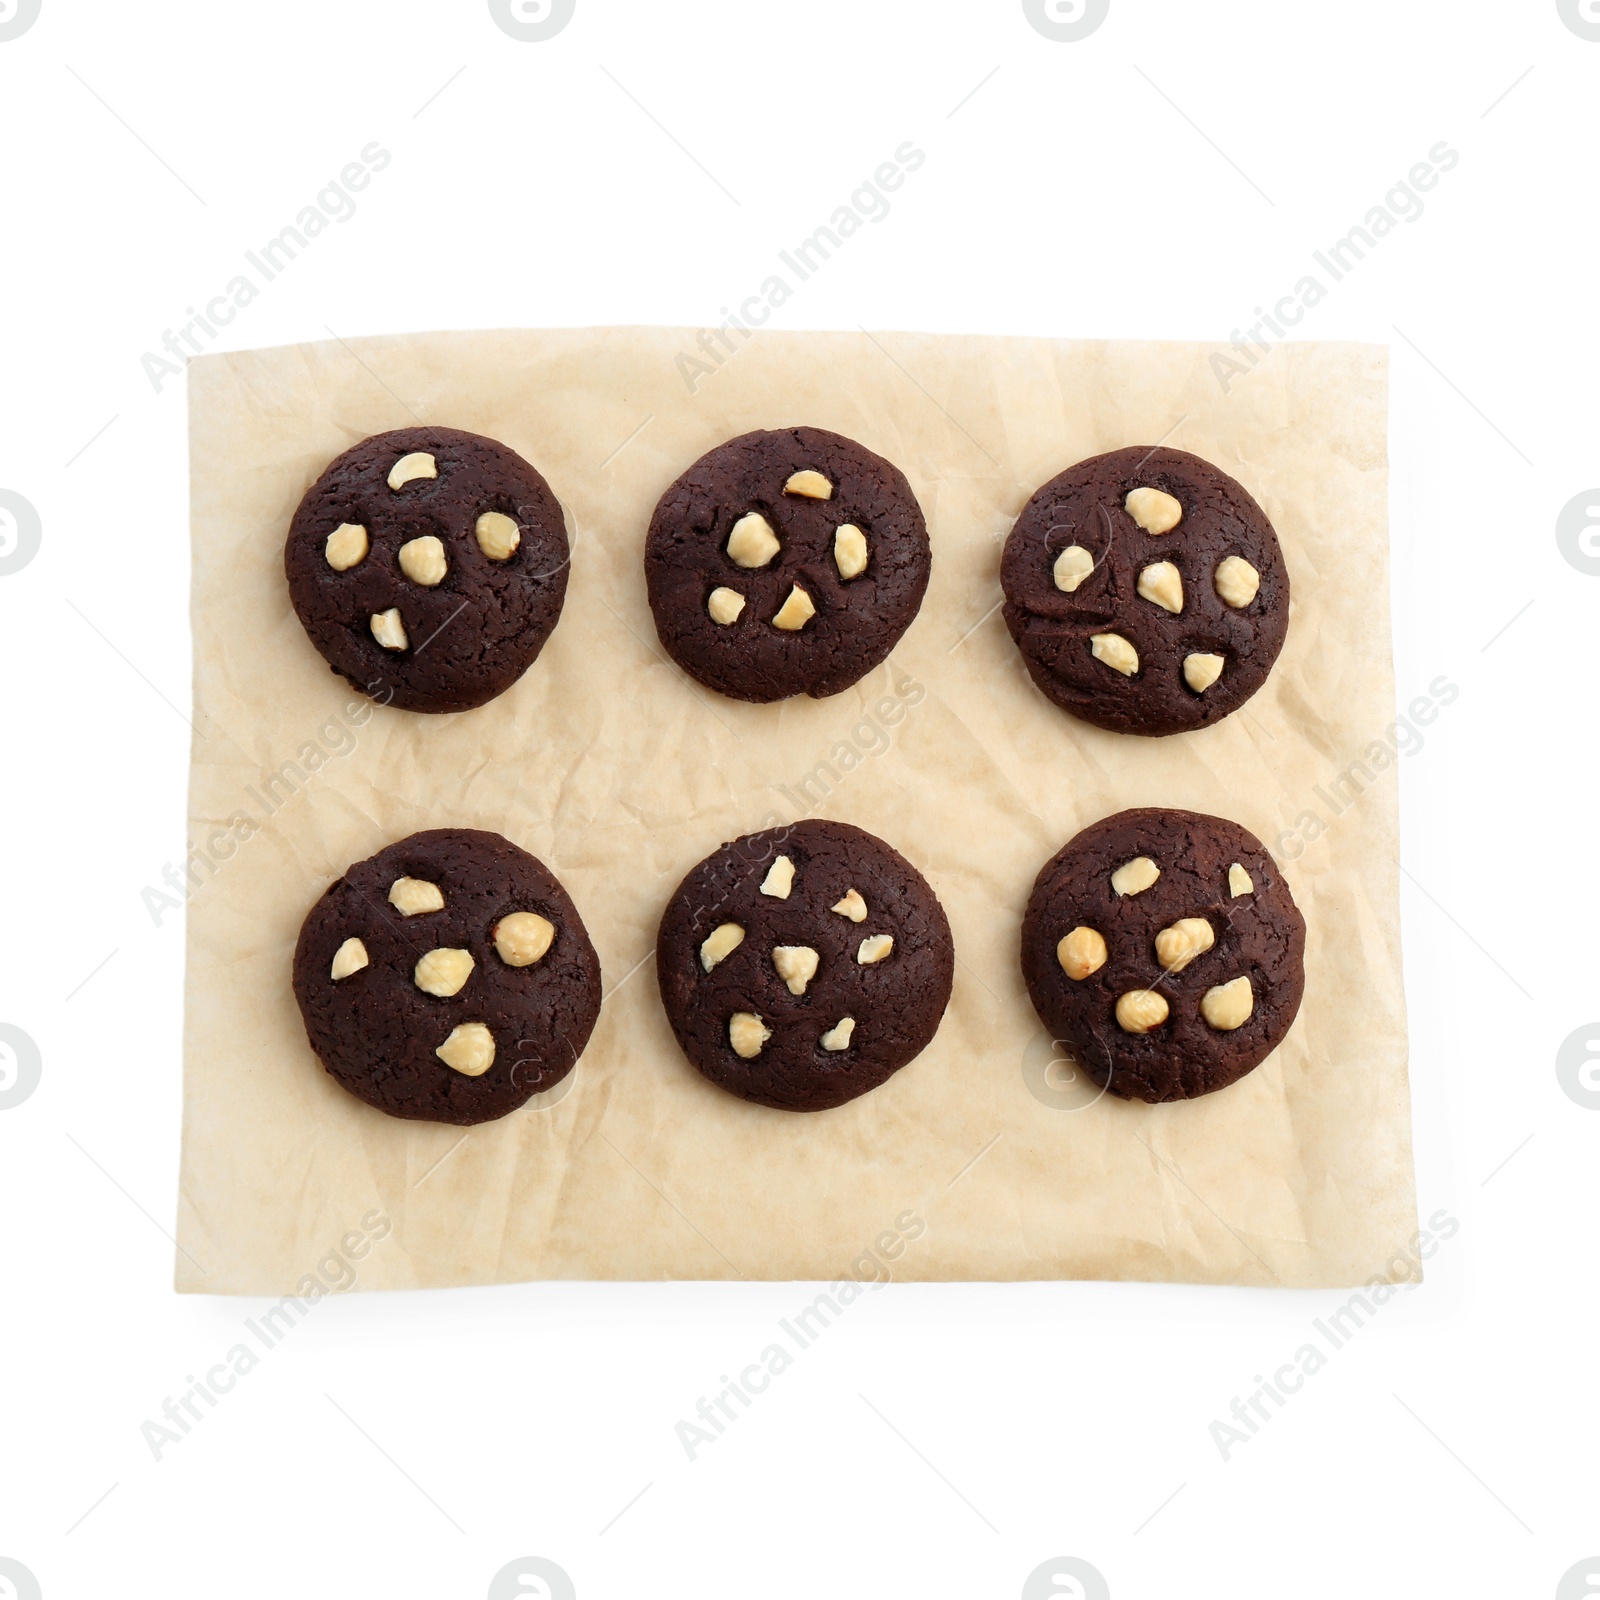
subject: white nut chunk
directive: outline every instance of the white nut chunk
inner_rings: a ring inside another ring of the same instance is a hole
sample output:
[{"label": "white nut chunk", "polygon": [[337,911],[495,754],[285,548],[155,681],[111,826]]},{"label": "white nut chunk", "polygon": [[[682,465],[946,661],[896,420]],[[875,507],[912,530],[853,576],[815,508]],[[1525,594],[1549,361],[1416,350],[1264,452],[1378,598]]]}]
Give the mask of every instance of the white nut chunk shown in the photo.
[{"label": "white nut chunk", "polygon": [[408,877],[401,877],[392,883],[388,892],[389,902],[406,917],[443,909],[445,902],[442,892],[435,883]]},{"label": "white nut chunk", "polygon": [[325,558],[329,566],[337,571],[345,571],[359,564],[368,555],[369,541],[365,527],[359,524],[341,523],[328,537],[325,543]]},{"label": "white nut chunk", "polygon": [[720,925],[701,943],[699,955],[703,970],[709,973],[741,944],[745,936],[745,929],[736,923],[729,922]]},{"label": "white nut chunk", "polygon": [[774,531],[762,514],[751,512],[742,517],[734,524],[726,547],[729,558],[742,568],[755,569],[766,566],[782,547]]},{"label": "white nut chunk", "polygon": [[1134,1034],[1148,1033],[1165,1022],[1169,1014],[1168,1002],[1160,993],[1149,989],[1128,991],[1120,996],[1115,1007],[1116,1020],[1123,1031]]},{"label": "white nut chunk", "polygon": [[1133,645],[1126,638],[1114,633],[1091,634],[1091,648],[1093,656],[1116,671],[1126,676],[1131,676],[1139,670],[1139,657]]},{"label": "white nut chunk", "polygon": [[776,946],[772,952],[773,966],[784,981],[791,994],[798,996],[804,994],[809,983],[816,973],[819,965],[819,953],[814,949],[802,946]]},{"label": "white nut chunk", "polygon": [[821,1036],[819,1043],[822,1049],[832,1052],[843,1051],[849,1047],[855,1026],[855,1020],[847,1015]]},{"label": "white nut chunk", "polygon": [[1074,544],[1063,549],[1054,562],[1052,570],[1054,582],[1058,590],[1068,593],[1074,592],[1093,572],[1095,565],[1094,556],[1084,547]]},{"label": "white nut chunk", "polygon": [[833,550],[835,564],[842,580],[847,581],[861,575],[866,569],[868,562],[868,546],[865,534],[856,524],[845,524],[838,527],[835,532]]},{"label": "white nut chunk", "polygon": [[1137,591],[1140,596],[1174,614],[1182,613],[1184,600],[1181,574],[1175,564],[1166,561],[1150,564],[1141,570],[1137,583]]},{"label": "white nut chunk", "polygon": [[1180,523],[1182,516],[1182,506],[1176,498],[1166,492],[1148,487],[1137,487],[1125,497],[1125,510],[1142,529],[1153,536],[1168,533]]},{"label": "white nut chunk", "polygon": [[857,954],[857,964],[862,965],[876,964],[887,958],[893,950],[894,942],[893,936],[886,934],[875,934],[864,939],[859,946]]},{"label": "white nut chunk", "polygon": [[760,886],[760,893],[777,898],[788,898],[794,881],[795,871],[793,860],[785,855],[777,858],[771,865]]},{"label": "white nut chunk", "polygon": [[1158,933],[1155,942],[1157,958],[1161,966],[1169,972],[1179,972],[1199,956],[1212,948],[1215,942],[1214,931],[1206,918],[1195,917],[1181,919]]},{"label": "white nut chunk", "polygon": [[518,911],[503,917],[493,930],[493,943],[498,954],[507,965],[519,968],[533,965],[549,951],[555,935],[555,926],[550,920],[537,913]]},{"label": "white nut chunk", "polygon": [[1228,555],[1218,566],[1214,575],[1214,585],[1217,593],[1230,607],[1243,608],[1253,601],[1259,589],[1260,577],[1256,569],[1241,557]]},{"label": "white nut chunk", "polygon": [[1202,1016],[1211,1027],[1220,1031],[1232,1031],[1243,1025],[1253,1013],[1253,991],[1248,976],[1242,976],[1227,983],[1213,987],[1202,998],[1200,1004]]},{"label": "white nut chunk", "polygon": [[809,595],[796,583],[786,600],[772,620],[775,627],[784,631],[800,631],[814,616],[817,610]]},{"label": "white nut chunk", "polygon": [[455,948],[438,948],[425,953],[416,963],[413,974],[416,985],[425,992],[443,998],[450,998],[461,991],[475,967],[474,959],[468,950]]},{"label": "white nut chunk", "polygon": [[456,1026],[442,1045],[435,1050],[436,1055],[455,1071],[470,1077],[482,1076],[493,1064],[495,1057],[495,1042],[492,1034],[484,1023],[473,1022]]},{"label": "white nut chunk", "polygon": [[334,956],[330,973],[331,979],[337,982],[368,966],[369,956],[362,939],[351,937],[343,942]]},{"label": "white nut chunk", "polygon": [[747,1060],[755,1058],[772,1035],[759,1016],[746,1012],[737,1012],[730,1017],[728,1030],[730,1044],[736,1055]]},{"label": "white nut chunk", "polygon": [[1196,652],[1186,656],[1183,663],[1183,675],[1188,687],[1198,693],[1202,693],[1220,679],[1226,660],[1221,654],[1206,652]]},{"label": "white nut chunk", "polygon": [[398,491],[408,482],[419,479],[432,479],[437,477],[437,469],[434,456],[426,452],[413,452],[400,458],[391,469],[387,481],[391,490]]},{"label": "white nut chunk", "polygon": [[746,604],[745,598],[736,591],[726,587],[718,587],[712,591],[707,604],[708,613],[713,621],[720,625],[730,625],[738,619]]},{"label": "white nut chunk", "polygon": [[1058,942],[1056,953],[1059,964],[1068,977],[1076,981],[1083,980],[1105,965],[1108,955],[1107,945],[1103,937],[1098,931],[1086,926],[1078,926]]},{"label": "white nut chunk", "polygon": [[868,910],[865,900],[856,889],[850,888],[841,899],[830,907],[831,911],[854,922],[859,923],[865,920]]},{"label": "white nut chunk", "polygon": [[1228,874],[1228,885],[1231,898],[1237,898],[1253,893],[1255,887],[1250,874],[1241,864],[1235,863],[1230,866]]},{"label": "white nut chunk", "polygon": [[475,525],[475,537],[482,552],[487,558],[497,561],[507,561],[520,545],[520,528],[514,519],[503,513],[490,511],[478,516]]},{"label": "white nut chunk", "polygon": [[1150,857],[1141,856],[1128,861],[1112,873],[1111,885],[1116,895],[1127,896],[1142,892],[1152,886],[1160,876],[1160,869]]},{"label": "white nut chunk", "polygon": [[369,626],[375,640],[385,649],[399,651],[407,648],[408,640],[399,609],[390,607],[387,611],[371,615]]},{"label": "white nut chunk", "polygon": [[783,489],[786,494],[818,500],[831,500],[833,492],[833,484],[821,473],[810,468],[794,472],[787,480]]},{"label": "white nut chunk", "polygon": [[406,576],[420,585],[432,587],[441,582],[448,572],[444,545],[437,536],[427,535],[405,542],[398,552],[399,565]]}]

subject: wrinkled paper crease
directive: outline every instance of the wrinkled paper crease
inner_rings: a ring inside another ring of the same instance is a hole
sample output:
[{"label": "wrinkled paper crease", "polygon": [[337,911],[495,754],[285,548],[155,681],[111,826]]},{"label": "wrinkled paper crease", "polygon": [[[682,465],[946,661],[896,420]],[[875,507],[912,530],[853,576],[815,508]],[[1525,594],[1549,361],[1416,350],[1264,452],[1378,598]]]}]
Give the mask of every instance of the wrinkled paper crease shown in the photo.
[{"label": "wrinkled paper crease", "polygon": [[[760,334],[699,375],[692,330],[614,329],[393,336],[203,357],[190,364],[195,735],[192,760],[179,1289],[283,1295],[374,1211],[393,1224],[359,1264],[362,1287],[390,1289],[554,1279],[1146,1279],[1271,1286],[1336,1285],[1389,1276],[1416,1229],[1399,940],[1396,773],[1379,769],[1356,797],[1329,784],[1394,723],[1386,517],[1386,353],[1376,346],[1288,344],[1222,391],[1205,345],[888,334]],[[346,866],[413,830],[450,824],[496,830],[544,860],[573,895],[602,959],[606,1001],[576,1073],[541,1104],[472,1130],[391,1120],[338,1089],[309,1050],[290,988],[290,956],[306,910]],[[742,1103],[705,1082],[678,1052],[659,1004],[651,948],[664,902],[686,871],[726,839],[805,815],[839,818],[878,833],[921,867],[950,915],[958,959],[953,1001],[933,1045],[882,1088],[836,1111],[796,1116]],[[1140,804],[1186,807],[1237,819],[1277,854],[1309,927],[1305,1005],[1285,1044],[1238,1086],[1191,1103],[1155,1107],[1072,1093],[1018,971],[1018,924],[1038,867],[1091,820]],[[1032,688],[998,612],[1000,546],[1036,486],[1086,455],[1162,440],[1218,463],[1257,497],[1281,534],[1294,591],[1288,642],[1270,680],[1245,708],[1213,729],[1152,741],[1077,723]],[[281,547],[297,501],[333,456],[372,433],[421,422],[463,427],[503,440],[540,468],[566,509],[574,554],[565,614],[533,670],[488,707],[446,717],[369,707],[330,672],[304,636],[285,591]],[[738,432],[797,422],[848,434],[903,468],[928,515],[935,562],[925,606],[887,664],[837,698],[752,707],[705,692],[659,652],[646,602],[641,543],[656,498],[701,453]]]}]

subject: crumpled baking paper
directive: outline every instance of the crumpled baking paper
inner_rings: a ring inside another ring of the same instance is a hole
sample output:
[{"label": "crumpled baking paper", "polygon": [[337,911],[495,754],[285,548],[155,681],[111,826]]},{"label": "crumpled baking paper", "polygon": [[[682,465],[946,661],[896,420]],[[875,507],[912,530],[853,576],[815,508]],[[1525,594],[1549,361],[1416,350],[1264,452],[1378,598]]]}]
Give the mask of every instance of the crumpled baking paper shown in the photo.
[{"label": "crumpled baking paper", "polygon": [[[200,357],[191,364],[194,692],[179,1289],[283,1295],[339,1252],[359,1253],[361,1286],[386,1289],[546,1279],[1138,1279],[1310,1287],[1416,1275],[1403,1253],[1416,1230],[1398,922],[1396,787],[1379,749],[1394,746],[1385,502],[1386,353],[1372,346],[1290,343],[1243,375],[1204,345],[861,333],[729,335],[704,349],[691,329],[617,329],[405,335]],[[571,891],[604,962],[605,1006],[586,1054],[568,1081],[516,1115],[470,1130],[390,1120],[337,1088],[309,1050],[290,988],[290,955],[305,911],[344,867],[413,830],[447,825],[495,829],[540,857]],[[832,1112],[797,1116],[742,1103],[706,1083],[678,1052],[657,999],[651,943],[664,902],[687,869],[725,840],[802,815],[841,818],[879,834],[921,867],[950,914],[958,960],[953,1001],[933,1046],[879,1090]],[[1074,1075],[1033,1014],[1018,969],[1018,923],[1038,866],[1090,820],[1140,804],[1188,807],[1237,819],[1277,854],[1309,926],[1305,1005],[1285,1044],[1239,1085],[1193,1102],[1152,1107],[1100,1095]],[[999,614],[998,556],[1015,517],[1038,484],[1091,453],[1159,441],[1200,454],[1241,480],[1279,529],[1294,587],[1288,643],[1267,685],[1237,714],[1204,732],[1148,741],[1075,722],[1032,688]],[[281,545],[299,497],[333,456],[371,433],[421,422],[468,428],[507,442],[541,469],[567,510],[574,554],[564,616],[535,668],[487,708],[441,718],[369,705],[331,674],[301,631],[284,586]],[[903,468],[928,515],[935,561],[925,606],[888,663],[840,697],[754,707],[705,692],[661,654],[646,603],[641,544],[655,499],[692,460],[732,434],[800,422],[850,435]]]}]

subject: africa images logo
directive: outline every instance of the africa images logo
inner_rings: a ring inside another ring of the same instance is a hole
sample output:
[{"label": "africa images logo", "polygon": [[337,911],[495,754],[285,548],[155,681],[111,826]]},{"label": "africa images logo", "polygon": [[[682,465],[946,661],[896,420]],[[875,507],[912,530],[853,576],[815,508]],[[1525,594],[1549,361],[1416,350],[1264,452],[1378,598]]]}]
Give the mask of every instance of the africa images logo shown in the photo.
[{"label": "africa images logo", "polygon": [[1600,42],[1600,0],[1556,0],[1557,11],[1567,28],[1579,38],[1593,42]]},{"label": "africa images logo", "polygon": [[1558,1048],[1556,1059],[1556,1074],[1562,1091],[1576,1104],[1585,1109],[1600,1109],[1600,1023],[1588,1023],[1571,1032]]},{"label": "africa images logo", "polygon": [[1102,25],[1109,14],[1110,0],[1023,0],[1023,11],[1030,25],[1045,38],[1055,42],[1075,42],[1088,37]]},{"label": "africa images logo", "polygon": [[489,1586],[487,1600],[560,1600],[576,1600],[575,1586],[565,1570],[555,1563],[542,1558],[529,1556],[516,1559],[508,1563],[496,1573]]},{"label": "africa images logo", "polygon": [[8,1023],[0,1023],[0,1111],[12,1109],[24,1103],[38,1087],[42,1074],[41,1054],[35,1041],[22,1029]]},{"label": "africa images logo", "polygon": [[496,25],[510,37],[521,42],[543,42],[560,33],[571,21],[575,11],[576,0],[488,0],[489,12]]},{"label": "africa images logo", "polygon": [[42,538],[42,527],[38,512],[27,499],[11,490],[0,489],[0,576],[9,576],[24,569],[38,553]]},{"label": "africa images logo", "polygon": [[1556,520],[1556,539],[1561,556],[1577,571],[1589,576],[1600,575],[1600,488],[1582,491],[1563,506]]},{"label": "africa images logo", "polygon": [[1028,1576],[1021,1593],[1021,1600],[1083,1600],[1109,1600],[1109,1587],[1099,1570],[1086,1561],[1073,1557],[1055,1557],[1041,1564]]},{"label": "africa images logo", "polygon": [[39,18],[42,0],[0,0],[0,43],[16,39],[28,31]]}]

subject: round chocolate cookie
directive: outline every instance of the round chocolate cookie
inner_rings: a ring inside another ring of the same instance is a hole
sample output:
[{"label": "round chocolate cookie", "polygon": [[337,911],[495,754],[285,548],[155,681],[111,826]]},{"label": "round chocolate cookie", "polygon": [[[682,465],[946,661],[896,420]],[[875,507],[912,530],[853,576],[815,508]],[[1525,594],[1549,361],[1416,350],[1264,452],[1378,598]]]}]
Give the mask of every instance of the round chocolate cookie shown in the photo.
[{"label": "round chocolate cookie", "polygon": [[743,1098],[782,1110],[811,1111],[836,1107],[876,1087],[920,1053],[934,1037],[952,991],[954,952],[948,921],[930,885],[908,861],[877,837],[846,823],[812,820],[743,837],[722,847],[690,872],[665,908],[657,943],[658,981],[668,1019],[686,1056],[709,1080]]},{"label": "round chocolate cookie", "polygon": [[600,1011],[599,962],[577,910],[558,880],[537,859],[492,831],[437,829],[415,833],[348,869],[319,899],[302,926],[294,958],[293,986],[312,1048],[338,1083],[368,1104],[399,1118],[468,1125],[500,1118],[565,1077],[579,1060]]},{"label": "round chocolate cookie", "polygon": [[1059,474],[1034,493],[1008,537],[1001,564],[1005,620],[1035,682],[1049,698],[1082,719],[1111,731],[1155,736],[1185,731],[1215,723],[1242,705],[1264,682],[1286,638],[1290,598],[1288,574],[1275,531],[1258,505],[1237,481],[1197,456],[1170,449],[1134,447],[1091,458]]},{"label": "round chocolate cookie", "polygon": [[481,705],[508,689],[533,663],[560,617],[568,578],[569,551],[561,507],[540,474],[511,449],[490,439],[456,429],[424,425],[371,436],[335,459],[306,493],[292,521],[285,549],[285,568],[292,602],[309,637],[336,673],[379,702],[421,712],[455,712]]},{"label": "round chocolate cookie", "polygon": [[932,556],[924,517],[906,478],[894,465],[845,437],[819,429],[800,427],[744,434],[701,456],[662,496],[650,523],[644,556],[649,599],[662,647],[699,682],[730,697],[763,704],[803,693],[818,698],[840,693],[884,661],[916,616],[929,580]]},{"label": "round chocolate cookie", "polygon": [[1254,835],[1231,821],[1188,811],[1148,808],[1123,811],[1083,830],[1045,865],[1036,879],[1022,925],[1021,957],[1024,976],[1037,1013],[1055,1038],[1072,1048],[1090,1077],[1123,1098],[1158,1102],[1190,1098],[1226,1087],[1259,1065],[1289,1032],[1303,996],[1305,924],[1275,863]]}]

